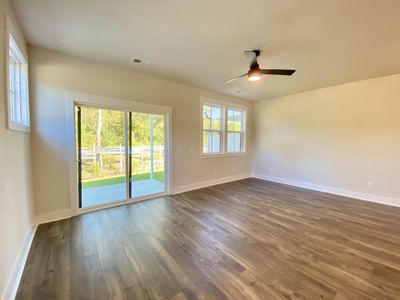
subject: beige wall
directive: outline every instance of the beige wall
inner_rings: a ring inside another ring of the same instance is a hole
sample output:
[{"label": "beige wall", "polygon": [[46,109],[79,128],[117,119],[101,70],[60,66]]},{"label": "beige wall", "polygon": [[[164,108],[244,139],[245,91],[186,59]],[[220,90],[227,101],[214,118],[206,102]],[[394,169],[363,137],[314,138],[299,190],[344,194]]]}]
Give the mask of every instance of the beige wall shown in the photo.
[{"label": "beige wall", "polygon": [[34,223],[33,216],[33,206],[31,186],[30,163],[29,134],[13,131],[6,129],[6,97],[5,86],[6,82],[5,75],[5,42],[6,36],[5,32],[6,14],[13,16],[5,0],[0,0],[0,24],[1,28],[0,41],[0,66],[1,70],[0,91],[0,242],[0,298],[5,291],[6,285],[13,269],[13,265],[17,260],[21,252],[22,246],[32,229]]},{"label": "beige wall", "polygon": [[[173,134],[172,153],[173,157],[172,168],[172,188],[174,188],[219,178],[251,173],[251,160],[250,155],[202,159],[200,157],[200,95],[224,101],[231,101],[249,107],[249,119],[251,119],[251,103],[213,93],[134,72],[130,70],[118,68],[35,47],[31,47],[29,51],[30,61],[30,73],[32,109],[32,151],[35,206],[37,215],[70,208],[68,166],[66,147],[66,114],[64,98],[64,90],[88,94],[169,106],[173,108],[172,126]],[[248,135],[248,147],[251,152],[251,136]],[[182,147],[182,153],[177,153],[177,147]]]},{"label": "beige wall", "polygon": [[[256,103],[254,107],[254,138],[253,173],[337,188],[400,199],[400,74],[315,90]],[[373,188],[368,188],[368,181],[373,181]]]}]

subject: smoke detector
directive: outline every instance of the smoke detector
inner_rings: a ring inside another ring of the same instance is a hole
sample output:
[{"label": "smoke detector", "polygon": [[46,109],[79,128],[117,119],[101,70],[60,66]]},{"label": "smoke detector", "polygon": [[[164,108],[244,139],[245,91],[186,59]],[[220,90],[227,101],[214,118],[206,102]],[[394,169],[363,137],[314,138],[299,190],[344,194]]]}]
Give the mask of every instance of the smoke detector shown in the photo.
[{"label": "smoke detector", "polygon": [[144,59],[139,58],[135,57],[133,57],[130,61],[131,63],[143,66],[145,66],[145,67],[150,65],[150,62]]}]

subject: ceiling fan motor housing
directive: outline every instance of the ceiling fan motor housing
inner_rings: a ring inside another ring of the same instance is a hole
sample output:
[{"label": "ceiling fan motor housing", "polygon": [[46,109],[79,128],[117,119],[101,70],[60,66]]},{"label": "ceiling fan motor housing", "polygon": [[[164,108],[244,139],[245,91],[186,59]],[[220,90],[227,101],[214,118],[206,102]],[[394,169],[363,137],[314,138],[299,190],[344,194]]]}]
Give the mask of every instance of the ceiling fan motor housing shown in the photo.
[{"label": "ceiling fan motor housing", "polygon": [[250,70],[252,70],[259,69],[259,64],[258,63],[254,63],[250,66]]}]

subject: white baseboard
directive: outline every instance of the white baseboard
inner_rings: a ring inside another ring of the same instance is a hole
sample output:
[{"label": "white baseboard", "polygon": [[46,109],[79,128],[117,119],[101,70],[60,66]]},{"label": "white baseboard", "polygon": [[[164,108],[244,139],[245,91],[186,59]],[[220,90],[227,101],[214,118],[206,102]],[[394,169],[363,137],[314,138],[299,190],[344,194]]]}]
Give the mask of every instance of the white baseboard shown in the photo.
[{"label": "white baseboard", "polygon": [[70,218],[71,216],[71,209],[65,209],[61,210],[55,211],[52,212],[43,214],[36,216],[36,224],[41,224],[56,221],[63,219]]},{"label": "white baseboard", "polygon": [[252,177],[269,181],[279,183],[285,184],[317,191],[333,194],[344,196],[361,200],[393,206],[400,207],[400,199],[372,194],[359,192],[332,187],[304,182],[288,179],[279,178],[267,175],[261,174],[252,174]]},{"label": "white baseboard", "polygon": [[251,174],[240,174],[242,175],[238,175],[232,176],[219,178],[215,179],[187,185],[175,187],[172,192],[171,194],[176,194],[185,192],[198,189],[216,185],[224,183],[230,182],[247,178],[251,178]]},{"label": "white baseboard", "polygon": [[18,289],[23,272],[29,252],[36,230],[38,225],[71,217],[71,209],[66,209],[36,216],[34,224],[28,229],[23,241],[20,249],[7,282],[4,290],[2,294],[0,299],[5,300],[14,300]]},{"label": "white baseboard", "polygon": [[5,287],[0,299],[5,300],[14,300],[18,289],[30,248],[38,225],[71,217],[71,209],[66,209],[36,216],[34,223],[27,231],[20,249]]},{"label": "white baseboard", "polygon": [[11,272],[1,297],[2,300],[11,300],[15,299],[18,288],[23,272],[25,265],[29,252],[36,230],[37,226],[33,225],[28,228],[23,241],[15,261]]}]

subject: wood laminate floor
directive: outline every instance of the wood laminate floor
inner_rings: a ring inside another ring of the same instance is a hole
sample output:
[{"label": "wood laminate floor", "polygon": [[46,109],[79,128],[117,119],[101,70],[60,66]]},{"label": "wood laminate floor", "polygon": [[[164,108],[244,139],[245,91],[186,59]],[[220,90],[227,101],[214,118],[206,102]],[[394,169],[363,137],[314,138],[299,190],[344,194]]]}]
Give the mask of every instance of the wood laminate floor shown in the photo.
[{"label": "wood laminate floor", "polygon": [[16,299],[278,299],[400,299],[400,209],[273,183],[255,179],[247,179],[181,194],[95,212],[39,226],[28,259]]}]

